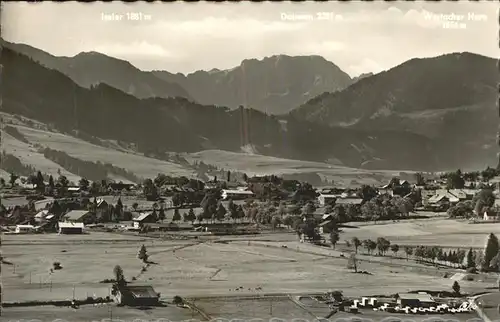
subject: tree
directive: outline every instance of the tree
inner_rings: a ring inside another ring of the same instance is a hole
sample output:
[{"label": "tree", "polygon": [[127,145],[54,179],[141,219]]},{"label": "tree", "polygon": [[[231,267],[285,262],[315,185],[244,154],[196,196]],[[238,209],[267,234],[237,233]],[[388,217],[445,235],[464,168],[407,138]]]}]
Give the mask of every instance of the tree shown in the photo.
[{"label": "tree", "polygon": [[390,242],[384,238],[383,237],[379,237],[376,242],[378,251],[379,250],[379,255],[384,255],[387,250],[388,250],[390,246]]},{"label": "tree", "polygon": [[61,174],[58,178],[58,183],[61,187],[65,188],[69,185],[69,181],[66,176],[62,175]]},{"label": "tree", "polygon": [[[165,220],[166,216],[165,211],[163,207],[160,207],[159,211],[158,209],[158,220],[162,222]],[[179,219],[177,220],[180,220],[180,216],[179,214]],[[175,217],[175,214],[174,215]]]},{"label": "tree", "polygon": [[10,173],[10,178],[9,180],[11,187],[14,187],[15,183],[15,181],[20,177],[14,174],[15,173]]},{"label": "tree", "polygon": [[395,244],[392,244],[390,247],[392,252],[393,252],[395,256],[396,256],[399,250],[399,245]]},{"label": "tree", "polygon": [[457,282],[459,281],[454,281],[453,286],[452,284],[452,288],[455,294],[458,295],[460,294],[460,290],[461,288],[459,283]]},{"label": "tree", "polygon": [[227,213],[227,211],[223,204],[221,203],[219,203],[219,204],[216,211],[215,215],[217,220],[219,221],[223,221]]},{"label": "tree", "polygon": [[377,243],[370,239],[368,239],[363,241],[363,245],[367,250],[370,255],[377,247]]},{"label": "tree", "polygon": [[156,201],[158,198],[158,190],[151,179],[147,179],[143,181],[143,193],[148,201]]},{"label": "tree", "polygon": [[79,181],[79,186],[82,190],[87,191],[89,187],[90,184],[88,180],[82,177]]},{"label": "tree", "polygon": [[140,249],[138,254],[138,258],[144,262],[145,263],[147,263],[149,256],[147,253],[147,250],[144,244],[143,244]]},{"label": "tree", "polygon": [[305,215],[309,215],[314,213],[316,209],[315,208],[314,204],[312,202],[308,202],[304,207],[303,210],[303,214]]},{"label": "tree", "polygon": [[483,181],[485,181],[487,182],[494,178],[497,174],[498,171],[495,169],[488,166],[486,169],[481,172],[481,175],[483,179]]},{"label": "tree", "polygon": [[284,225],[290,228],[292,226],[293,222],[293,217],[290,215],[288,215],[284,217],[283,222]]},{"label": "tree", "polygon": [[410,256],[413,254],[413,249],[411,247],[407,246],[405,246],[404,248],[404,252],[405,250],[407,261],[409,257]]},{"label": "tree", "polygon": [[194,208],[190,208],[188,214],[188,220],[193,224],[194,222],[197,218],[193,209]]},{"label": "tree", "polygon": [[452,172],[447,175],[447,185],[448,189],[463,189],[465,185],[465,181],[462,175],[462,173],[460,169],[459,168],[456,172]]},{"label": "tree", "polygon": [[377,190],[372,186],[367,185],[363,185],[359,190],[358,192],[358,196],[364,200],[362,201],[369,201],[376,197],[378,194]]},{"label": "tree", "polygon": [[422,186],[425,185],[425,179],[422,173],[421,172],[417,172],[416,174],[415,172],[415,178],[418,186]]},{"label": "tree", "polygon": [[482,213],[484,207],[491,207],[494,205],[495,201],[495,197],[492,189],[482,189],[480,192],[475,195],[472,201],[474,206],[474,210],[478,216],[481,212]]},{"label": "tree", "polygon": [[181,216],[178,208],[177,207],[174,211],[174,213],[172,219],[173,222],[176,222],[181,220]]},{"label": "tree", "polygon": [[497,237],[492,232],[489,236],[485,249],[484,256],[484,267],[485,269],[489,269],[490,265],[490,261],[500,252],[499,242]]},{"label": "tree", "polygon": [[465,263],[464,263],[466,268],[472,268],[476,267],[475,264],[474,255],[474,253],[471,247],[468,251],[465,259]]},{"label": "tree", "polygon": [[139,204],[136,202],[135,201],[132,205],[132,208],[135,210],[133,211],[137,211]]},{"label": "tree", "polygon": [[278,216],[273,216],[271,220],[271,225],[273,230],[275,230],[281,223],[281,218]]},{"label": "tree", "polygon": [[45,187],[44,177],[43,176],[41,172],[42,171],[37,171],[35,185],[36,183],[37,190],[44,191]]},{"label": "tree", "polygon": [[358,249],[361,245],[362,244],[360,240],[356,237],[354,237],[350,240],[352,241],[352,245],[353,245],[355,249],[355,253],[357,254],[358,253]]},{"label": "tree", "polygon": [[329,237],[331,245],[335,250],[335,247],[340,238],[339,235],[339,231],[336,229],[332,229],[332,231],[330,233],[330,237]]},{"label": "tree", "polygon": [[356,257],[356,254],[352,253],[351,253],[349,258],[348,261],[347,268],[349,269],[353,269],[355,273],[357,273],[358,261]]},{"label": "tree", "polygon": [[122,285],[126,284],[126,283],[124,275],[123,270],[120,265],[116,265],[113,270],[114,274],[114,278],[115,282],[116,283],[121,286]]}]

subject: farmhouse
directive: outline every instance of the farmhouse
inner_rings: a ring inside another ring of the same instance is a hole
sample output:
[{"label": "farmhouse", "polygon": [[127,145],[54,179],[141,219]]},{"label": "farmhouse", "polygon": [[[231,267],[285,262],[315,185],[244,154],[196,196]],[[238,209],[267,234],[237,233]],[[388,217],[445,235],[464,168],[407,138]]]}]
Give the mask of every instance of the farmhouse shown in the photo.
[{"label": "farmhouse", "polygon": [[[442,206],[448,204],[455,204],[462,200],[466,200],[466,194],[460,194],[457,192],[453,193],[449,190],[437,190],[435,195],[431,197],[427,200],[427,204],[431,206]],[[456,193],[457,195],[454,194]]]},{"label": "farmhouse", "polygon": [[134,306],[154,306],[159,304],[159,300],[160,294],[155,291],[152,286],[146,285],[143,286],[139,285],[127,285],[125,286],[119,287],[114,298],[115,302],[125,305]]},{"label": "farmhouse", "polygon": [[396,300],[398,305],[402,307],[408,306],[413,308],[414,307],[429,307],[434,306],[437,304],[434,300],[429,294],[425,293],[409,294],[411,293],[400,293],[396,295]]},{"label": "farmhouse", "polygon": [[320,206],[325,206],[335,201],[338,196],[334,194],[320,194],[318,197],[318,201]]},{"label": "farmhouse", "polygon": [[95,220],[95,215],[92,213],[86,210],[72,210],[63,216],[63,220],[69,222],[81,222],[87,224],[93,223]]},{"label": "farmhouse", "polygon": [[145,212],[147,213],[142,213],[137,217],[132,219],[133,221],[133,226],[136,228],[142,227],[145,223],[155,223],[156,221],[156,217],[154,212]]},{"label": "farmhouse", "polygon": [[17,225],[16,224],[15,233],[20,234],[32,233],[37,229],[32,225]]},{"label": "farmhouse", "polygon": [[244,190],[223,190],[222,193],[222,199],[225,200],[231,199],[234,200],[243,200],[254,196],[254,194],[252,191]]},{"label": "farmhouse", "polygon": [[60,222],[57,224],[58,228],[58,233],[61,234],[82,234],[84,231],[84,223],[78,222]]}]

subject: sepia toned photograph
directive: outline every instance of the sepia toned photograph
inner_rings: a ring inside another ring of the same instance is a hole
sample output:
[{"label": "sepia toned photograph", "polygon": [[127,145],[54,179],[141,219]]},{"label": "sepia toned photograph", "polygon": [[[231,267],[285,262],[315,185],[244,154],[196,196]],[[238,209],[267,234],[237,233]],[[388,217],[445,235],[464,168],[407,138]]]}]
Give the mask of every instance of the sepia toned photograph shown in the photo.
[{"label": "sepia toned photograph", "polygon": [[1,321],[64,322],[214,321],[461,322],[500,322],[500,217],[499,2],[492,1],[208,2],[36,2],[1,2],[0,75],[0,201]]}]

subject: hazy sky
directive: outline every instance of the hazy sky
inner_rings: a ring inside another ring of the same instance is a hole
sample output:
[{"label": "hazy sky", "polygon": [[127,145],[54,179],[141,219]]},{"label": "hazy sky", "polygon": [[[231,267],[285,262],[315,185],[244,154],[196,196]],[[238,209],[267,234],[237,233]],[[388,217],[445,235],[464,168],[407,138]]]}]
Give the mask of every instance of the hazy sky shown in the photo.
[{"label": "hazy sky", "polygon": [[[468,51],[499,58],[498,39],[498,3],[493,1],[469,2],[404,3],[398,2],[362,3],[357,2],[299,3],[183,3],[92,3],[86,4],[73,2],[57,3],[2,3],[2,36],[8,41],[26,43],[56,55],[72,56],[82,51],[96,51],[127,60],[140,69],[147,70],[157,69],[187,73],[202,69],[207,70],[214,68],[225,69],[237,66],[245,58],[260,58],[277,54],[300,55],[320,55],[333,62],[353,77],[365,72],[378,72],[392,67],[414,57],[438,56],[444,53]],[[443,23],[447,18],[428,14],[464,15],[461,29],[444,28]],[[122,21],[104,21],[101,14],[123,14]],[[142,21],[127,20],[126,12],[142,14]],[[302,20],[283,20],[282,14],[301,15]],[[318,12],[324,12],[323,16],[327,20],[318,20]],[[478,21],[469,20],[469,15],[479,17]]]}]

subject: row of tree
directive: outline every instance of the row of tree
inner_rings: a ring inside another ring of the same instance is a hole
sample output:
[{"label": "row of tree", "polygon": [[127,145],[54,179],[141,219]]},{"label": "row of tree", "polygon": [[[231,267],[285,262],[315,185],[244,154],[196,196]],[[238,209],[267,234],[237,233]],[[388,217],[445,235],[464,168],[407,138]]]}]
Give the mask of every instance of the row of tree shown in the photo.
[{"label": "row of tree", "polygon": [[[478,269],[482,271],[491,271],[500,272],[500,249],[498,237],[491,232],[484,251],[470,249],[466,251],[463,249],[450,250],[446,251],[444,248],[436,246],[419,246],[413,247],[404,245],[403,249],[407,259],[413,255],[419,261],[423,261],[435,263],[438,261],[458,265],[470,269]],[[360,247],[364,247],[368,254],[372,254],[376,249],[379,255],[384,256],[388,250],[391,250],[396,257],[401,248],[398,244],[393,244],[388,240],[382,237],[377,238],[375,241],[368,239],[362,241],[356,237],[346,241],[346,246],[354,248],[356,255]],[[339,233],[338,229],[334,229],[330,234],[330,241],[333,247],[339,242]]]}]

